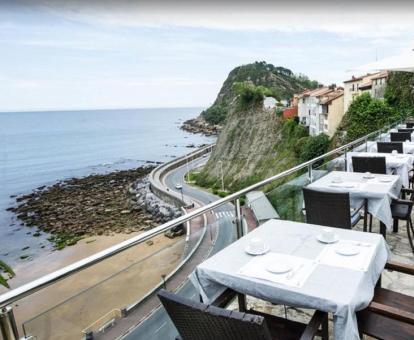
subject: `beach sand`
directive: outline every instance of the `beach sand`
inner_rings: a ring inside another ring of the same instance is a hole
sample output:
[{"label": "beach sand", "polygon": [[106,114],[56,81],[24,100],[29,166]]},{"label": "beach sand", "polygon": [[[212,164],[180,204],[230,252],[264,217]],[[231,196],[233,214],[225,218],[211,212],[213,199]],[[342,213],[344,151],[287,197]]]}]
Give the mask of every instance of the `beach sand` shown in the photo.
[{"label": "beach sand", "polygon": [[[82,337],[81,331],[109,312],[119,313],[119,309],[123,308],[140,299],[158,283],[162,280],[161,276],[169,274],[180,262],[184,248],[184,238],[170,239],[161,234],[152,239],[153,245],[145,243],[136,246],[93,266],[75,274],[13,304],[15,315],[19,326],[23,323],[27,334],[35,336],[39,339],[78,339]],[[83,239],[76,245],[43,256],[31,262],[25,263],[15,267],[16,277],[8,281],[12,289],[79,260],[140,233],[118,234],[112,236],[96,236]],[[6,292],[6,288],[0,288],[0,293]]]}]

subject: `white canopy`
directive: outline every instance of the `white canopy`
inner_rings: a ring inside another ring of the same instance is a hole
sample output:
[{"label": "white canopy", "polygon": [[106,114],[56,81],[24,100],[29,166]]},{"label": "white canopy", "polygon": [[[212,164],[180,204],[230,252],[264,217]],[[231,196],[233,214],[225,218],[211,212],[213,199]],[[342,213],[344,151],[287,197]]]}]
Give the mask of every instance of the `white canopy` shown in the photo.
[{"label": "white canopy", "polygon": [[409,52],[402,53],[402,54],[386,58],[367,64],[363,65],[349,71],[355,71],[366,72],[387,70],[388,71],[397,71],[414,72],[414,50],[410,50]]}]

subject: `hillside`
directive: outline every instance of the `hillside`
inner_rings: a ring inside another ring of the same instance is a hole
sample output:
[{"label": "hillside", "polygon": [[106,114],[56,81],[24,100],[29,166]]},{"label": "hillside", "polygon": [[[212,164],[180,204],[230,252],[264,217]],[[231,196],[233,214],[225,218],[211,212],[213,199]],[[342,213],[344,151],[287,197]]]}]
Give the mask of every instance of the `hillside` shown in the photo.
[{"label": "hillside", "polygon": [[319,82],[309,80],[306,76],[300,75],[295,75],[290,69],[275,66],[264,62],[257,62],[237,67],[231,71],[222,86],[213,105],[200,114],[209,124],[222,124],[227,116],[229,111],[229,106],[235,96],[233,85],[236,82],[243,82],[248,81],[257,86],[261,85],[270,89],[277,100],[289,100],[294,94],[302,91],[306,88],[316,88]]}]

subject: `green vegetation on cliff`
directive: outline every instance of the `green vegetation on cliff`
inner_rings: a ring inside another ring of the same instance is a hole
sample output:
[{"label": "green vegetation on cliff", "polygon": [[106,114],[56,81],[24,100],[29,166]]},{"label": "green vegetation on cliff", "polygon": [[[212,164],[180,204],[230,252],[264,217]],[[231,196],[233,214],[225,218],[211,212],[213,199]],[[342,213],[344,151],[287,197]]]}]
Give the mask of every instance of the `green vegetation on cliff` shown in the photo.
[{"label": "green vegetation on cliff", "polygon": [[6,279],[3,277],[2,273],[6,274],[9,277],[7,278],[11,278],[15,276],[15,274],[11,267],[9,266],[4,262],[0,260],[0,285],[3,285],[4,287],[9,288],[9,286]]},{"label": "green vegetation on cliff", "polygon": [[406,72],[391,72],[387,81],[387,85],[384,97],[386,101],[389,105],[393,107],[403,116],[414,116],[414,73]]},{"label": "green vegetation on cliff", "polygon": [[369,133],[382,128],[387,125],[398,121],[414,114],[414,94],[413,90],[414,80],[414,74],[406,72],[392,72],[389,76],[385,93],[384,100],[372,98],[369,93],[364,93],[353,101],[345,115],[338,129],[334,138],[336,144],[340,144],[352,141]]},{"label": "green vegetation on cliff", "polygon": [[241,83],[248,82],[253,85],[266,87],[269,91],[271,95],[280,100],[284,99],[288,101],[294,94],[302,91],[306,88],[315,88],[319,85],[317,81],[313,81],[303,75],[295,75],[291,70],[281,67],[277,67],[262,61],[240,66],[232,70],[224,82],[220,91],[215,101],[211,107],[202,112],[203,117],[209,124],[222,124],[225,120],[229,112],[230,105],[234,99],[236,95],[234,83]]}]

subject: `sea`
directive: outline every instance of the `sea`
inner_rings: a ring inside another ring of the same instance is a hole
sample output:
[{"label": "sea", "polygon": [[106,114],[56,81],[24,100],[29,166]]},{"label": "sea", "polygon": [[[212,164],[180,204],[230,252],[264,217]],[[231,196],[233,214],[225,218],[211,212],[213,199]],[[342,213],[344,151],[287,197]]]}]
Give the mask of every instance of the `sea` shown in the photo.
[{"label": "sea", "polygon": [[31,236],[37,229],[23,226],[15,215],[5,209],[16,204],[14,196],[28,193],[40,186],[49,185],[68,178],[132,168],[144,165],[148,162],[164,162],[195,150],[191,147],[214,142],[215,137],[209,137],[198,134],[191,134],[180,129],[181,124],[186,120],[197,116],[203,108],[153,108],[145,109],[95,110],[30,112],[0,112],[0,259],[12,266],[22,261],[35,260],[41,253],[52,251],[52,245],[46,240],[50,236],[44,233],[39,237]]}]

